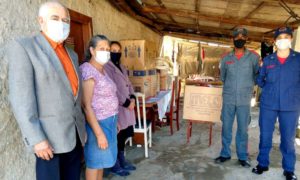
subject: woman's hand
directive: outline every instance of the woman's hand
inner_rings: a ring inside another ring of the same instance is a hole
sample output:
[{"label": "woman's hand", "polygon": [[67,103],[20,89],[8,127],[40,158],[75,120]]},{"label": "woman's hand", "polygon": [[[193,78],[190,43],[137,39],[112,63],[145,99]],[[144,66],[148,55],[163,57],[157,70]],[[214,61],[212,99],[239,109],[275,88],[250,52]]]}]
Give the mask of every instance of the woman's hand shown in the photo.
[{"label": "woman's hand", "polygon": [[103,135],[95,136],[97,137],[97,141],[98,145],[99,148],[104,150],[108,148],[108,144],[105,134],[101,134]]},{"label": "woman's hand", "polygon": [[119,133],[121,129],[121,127],[119,123],[117,123],[117,132]]},{"label": "woman's hand", "polygon": [[133,99],[130,100],[131,102],[128,108],[130,110],[134,110],[135,104],[135,100]]}]

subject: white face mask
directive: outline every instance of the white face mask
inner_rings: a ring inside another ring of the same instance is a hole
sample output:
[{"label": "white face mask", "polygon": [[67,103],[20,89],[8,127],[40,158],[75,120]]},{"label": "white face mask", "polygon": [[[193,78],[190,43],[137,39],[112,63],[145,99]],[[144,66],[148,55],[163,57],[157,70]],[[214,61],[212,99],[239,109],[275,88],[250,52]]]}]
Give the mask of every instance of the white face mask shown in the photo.
[{"label": "white face mask", "polygon": [[285,50],[291,48],[291,40],[289,39],[279,39],[281,40],[276,40],[276,45],[279,50]]},{"label": "white face mask", "polygon": [[70,30],[70,24],[65,23],[61,21],[52,20],[48,20],[47,25],[47,32],[44,33],[52,40],[56,42],[63,42],[68,37]]},{"label": "white face mask", "polygon": [[103,65],[107,63],[109,61],[110,57],[110,52],[108,51],[96,51],[96,55],[95,59],[99,64]]}]

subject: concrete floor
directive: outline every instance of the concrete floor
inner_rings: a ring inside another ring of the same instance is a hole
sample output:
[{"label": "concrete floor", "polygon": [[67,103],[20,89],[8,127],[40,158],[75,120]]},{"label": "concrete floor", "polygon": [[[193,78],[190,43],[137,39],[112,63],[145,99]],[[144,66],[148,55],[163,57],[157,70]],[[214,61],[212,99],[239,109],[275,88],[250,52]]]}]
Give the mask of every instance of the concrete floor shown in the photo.
[{"label": "concrete floor", "polygon": [[[144,158],[144,148],[135,146],[131,147],[127,147],[127,158],[137,166],[137,170],[132,172],[131,175],[126,178],[115,176],[110,174],[105,179],[117,180],[122,179],[127,179],[146,180],[150,179],[161,180],[205,180],[254,180],[258,179],[281,180],[285,179],[282,174],[281,163],[281,154],[279,150],[279,140],[278,123],[275,133],[274,131],[273,144],[274,146],[270,156],[271,163],[269,171],[259,176],[251,173],[251,168],[244,168],[238,165],[236,155],[234,139],[232,145],[232,160],[221,165],[215,164],[213,159],[217,157],[219,154],[221,146],[221,124],[214,125],[213,130],[213,140],[212,145],[208,148],[208,125],[202,124],[193,124],[193,132],[190,144],[186,144],[186,122],[181,119],[180,127],[180,131],[176,131],[173,136],[169,136],[169,126],[160,128],[153,135],[153,146],[150,150],[148,159]],[[253,108],[251,116],[252,116],[252,120],[249,126],[249,157],[251,161],[252,167],[256,166],[256,157],[258,153],[259,134],[258,119],[258,108]],[[300,148],[298,145],[296,149],[297,153],[296,174],[300,175]],[[235,126],[233,132],[235,135]]]}]

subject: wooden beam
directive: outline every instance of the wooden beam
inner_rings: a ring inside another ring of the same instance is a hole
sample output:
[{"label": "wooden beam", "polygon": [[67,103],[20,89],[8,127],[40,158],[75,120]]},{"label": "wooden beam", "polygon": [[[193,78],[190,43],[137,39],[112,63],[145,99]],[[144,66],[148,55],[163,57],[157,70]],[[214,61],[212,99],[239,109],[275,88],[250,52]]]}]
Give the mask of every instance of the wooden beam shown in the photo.
[{"label": "wooden beam", "polygon": [[143,23],[149,27],[150,29],[159,34],[162,35],[162,32],[159,31],[163,28],[162,27],[154,22],[150,19],[144,17],[137,14],[130,8],[125,0],[109,0],[111,1],[115,1],[114,5],[115,4],[116,4],[125,12],[131,16],[135,19]]},{"label": "wooden beam", "polygon": [[[166,8],[162,1],[160,0],[156,0],[156,1],[161,8],[166,9]],[[172,15],[168,15],[169,19],[173,22],[176,22],[174,18],[173,19]]]},{"label": "wooden beam", "polygon": [[[120,8],[121,8],[128,14],[138,20],[146,24],[151,26],[155,26],[155,23],[151,20],[149,19],[136,14],[128,5],[125,1],[126,0],[117,0],[117,3],[115,4],[118,4]],[[113,1],[115,0],[111,0],[109,1]]]},{"label": "wooden beam", "polygon": [[118,3],[115,3],[117,2],[113,0],[109,0],[109,1],[111,4],[112,5],[117,8],[120,12],[125,12],[123,10]]},{"label": "wooden beam", "polygon": [[142,16],[143,17],[144,17],[151,20],[156,19],[158,18],[152,13],[142,13],[142,5],[135,0],[126,0],[126,4],[123,3],[123,6],[126,5],[130,7],[134,12]]},{"label": "wooden beam", "polygon": [[[300,5],[300,1],[298,0],[284,0],[285,3],[291,4]],[[274,4],[278,4],[279,2],[279,0],[262,0],[265,2]]]},{"label": "wooden beam", "polygon": [[195,11],[198,12],[200,11],[199,5],[200,1],[201,0],[195,0]]},{"label": "wooden beam", "polygon": [[258,11],[262,9],[264,7],[265,3],[266,2],[261,2],[259,5],[246,15],[243,19],[248,19],[249,18]]},{"label": "wooden beam", "polygon": [[[231,37],[232,35],[232,30],[219,27],[220,28],[205,26],[197,26],[193,24],[177,23],[170,22],[158,20],[154,21],[162,26],[164,30],[171,29],[178,31],[182,30],[183,31],[187,29],[191,29],[198,34],[197,32],[198,30],[200,31],[199,35],[204,34],[210,33],[211,34],[215,33],[222,35]],[[250,38],[258,39],[256,40],[263,38],[261,37],[272,38],[272,35],[266,35],[263,33],[251,31],[250,30],[248,34]]]},{"label": "wooden beam", "polygon": [[227,18],[219,16],[211,16],[200,14],[194,11],[185,10],[179,9],[164,9],[160,7],[147,5],[148,6],[144,6],[143,11],[146,13],[151,13],[149,12],[160,14],[165,14],[182,17],[189,18],[194,18],[194,19],[198,18],[204,20],[217,22],[236,25],[241,25],[257,27],[271,29],[282,26],[283,24],[266,23],[260,22],[255,22],[248,20],[242,20],[230,18]]},{"label": "wooden beam", "polygon": [[[202,1],[200,0],[195,0],[195,13],[196,11],[199,15],[200,13],[199,3]],[[195,20],[195,22],[197,25],[198,28],[199,26],[199,19],[198,16]],[[197,31],[198,33],[198,30]]]},{"label": "wooden beam", "polygon": [[[258,6],[251,11],[243,18],[240,20],[244,20],[249,18],[255,13],[261,9],[262,9],[265,4],[266,3],[262,1]],[[235,26],[231,29],[235,29],[237,26]]]},{"label": "wooden beam", "polygon": [[[173,30],[171,31],[165,30],[162,32],[177,33],[192,35],[198,37],[204,37],[219,38],[217,39],[221,38],[230,39],[230,41],[232,40],[232,36],[227,34],[220,34],[222,35],[218,34],[209,32],[200,34],[190,33],[179,31]],[[263,38],[263,34],[262,36],[249,36],[248,39],[249,43],[250,41],[257,42],[261,42]],[[271,37],[267,38],[265,36],[265,39],[272,39]]]},{"label": "wooden beam", "polygon": [[[207,42],[216,43],[224,45],[229,45],[229,46],[233,47],[233,43],[231,39],[225,38],[208,37],[204,36],[194,35],[194,34],[176,33],[164,32],[164,35],[166,35],[179,38],[190,40],[206,41]],[[257,49],[260,47],[260,43],[254,42],[250,42],[249,40],[246,45],[248,48]]]}]

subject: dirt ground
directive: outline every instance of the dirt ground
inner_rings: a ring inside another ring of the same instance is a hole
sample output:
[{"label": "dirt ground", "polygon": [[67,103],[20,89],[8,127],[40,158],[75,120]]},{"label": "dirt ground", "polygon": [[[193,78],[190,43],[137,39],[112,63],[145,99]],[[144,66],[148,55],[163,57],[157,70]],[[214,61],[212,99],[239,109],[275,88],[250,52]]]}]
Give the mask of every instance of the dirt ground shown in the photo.
[{"label": "dirt ground", "polygon": [[[232,146],[232,158],[230,161],[220,165],[214,163],[214,158],[218,157],[221,147],[221,124],[215,124],[213,128],[213,138],[212,145],[208,148],[209,126],[205,124],[194,124],[191,141],[188,145],[186,142],[186,121],[180,120],[180,130],[175,132],[171,137],[170,133],[169,126],[159,128],[153,135],[153,146],[149,152],[149,158],[144,158],[144,148],[135,146],[125,148],[127,158],[136,165],[137,170],[130,173],[132,174],[125,178],[109,174],[105,179],[117,180],[122,179],[127,179],[146,180],[150,179],[161,180],[221,180],[254,180],[258,179],[277,180],[284,180],[283,171],[281,167],[281,154],[279,148],[280,138],[277,123],[273,138],[273,149],[270,155],[271,164],[270,165],[270,170],[262,175],[255,175],[250,170],[257,164],[256,159],[258,152],[259,135],[258,116],[259,112],[258,108],[253,108],[251,114],[252,119],[249,128],[249,157],[251,161],[251,168],[246,168],[240,166],[237,162],[235,147],[235,139],[233,139]],[[297,158],[296,169],[295,173],[300,177],[300,146],[296,144]],[[233,130],[234,137],[235,137],[236,123]]]}]

